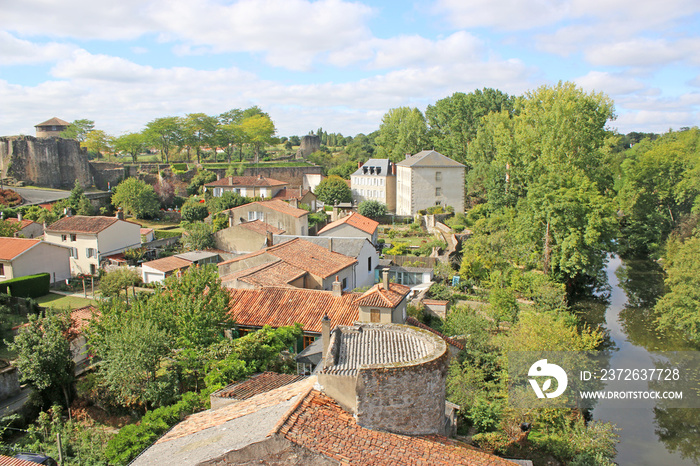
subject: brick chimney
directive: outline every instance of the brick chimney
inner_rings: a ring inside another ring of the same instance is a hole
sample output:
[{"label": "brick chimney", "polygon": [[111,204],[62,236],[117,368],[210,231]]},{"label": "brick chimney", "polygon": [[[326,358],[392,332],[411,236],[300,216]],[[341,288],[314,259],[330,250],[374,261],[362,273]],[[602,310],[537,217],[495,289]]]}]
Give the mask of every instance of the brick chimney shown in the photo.
[{"label": "brick chimney", "polygon": [[363,166],[363,162],[359,161],[358,162],[358,169],[362,167]]},{"label": "brick chimney", "polygon": [[116,218],[120,220],[124,220],[125,218],[124,213],[122,208],[118,208],[117,212],[116,213]]},{"label": "brick chimney", "polygon": [[274,243],[273,238],[273,232],[269,231],[266,231],[266,246],[269,247],[273,246]]},{"label": "brick chimney", "polygon": [[322,319],[322,350],[322,358],[325,364],[326,357],[327,357],[330,340],[330,334],[331,324],[330,319],[326,314]]},{"label": "brick chimney", "polygon": [[332,284],[332,296],[335,297],[341,297],[342,295],[342,289],[341,284],[337,275],[336,276],[335,280]]}]

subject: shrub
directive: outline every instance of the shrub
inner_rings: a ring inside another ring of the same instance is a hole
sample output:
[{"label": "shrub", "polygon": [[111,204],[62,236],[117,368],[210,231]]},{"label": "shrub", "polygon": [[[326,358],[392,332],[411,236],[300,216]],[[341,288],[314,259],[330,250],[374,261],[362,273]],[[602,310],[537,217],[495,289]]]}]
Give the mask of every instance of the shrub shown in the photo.
[{"label": "shrub", "polygon": [[8,294],[15,297],[34,298],[43,296],[49,293],[50,283],[50,273],[42,273],[39,274],[20,277],[0,282],[0,293]]},{"label": "shrub", "polygon": [[191,198],[182,206],[181,211],[181,215],[182,221],[187,222],[195,222],[204,220],[209,214],[207,207],[204,203],[200,203],[196,198]]}]

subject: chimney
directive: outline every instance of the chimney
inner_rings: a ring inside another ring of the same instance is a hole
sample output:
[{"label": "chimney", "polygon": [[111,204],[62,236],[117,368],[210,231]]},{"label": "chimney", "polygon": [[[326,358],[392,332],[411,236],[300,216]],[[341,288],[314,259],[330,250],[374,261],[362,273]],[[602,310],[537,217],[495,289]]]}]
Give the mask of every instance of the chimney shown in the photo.
[{"label": "chimney", "polygon": [[124,213],[122,208],[118,208],[117,212],[116,213],[116,218],[120,220],[124,220]]},{"label": "chimney", "polygon": [[273,232],[269,231],[267,231],[266,234],[266,246],[269,247],[273,246]]},{"label": "chimney", "polygon": [[18,212],[18,217],[17,217],[19,222],[20,222],[24,219],[23,218],[22,212]]},{"label": "chimney", "polygon": [[385,290],[389,290],[389,270],[390,269],[386,268],[382,270],[383,286],[383,287]]},{"label": "chimney", "polygon": [[234,216],[232,210],[229,210],[228,213],[228,226],[230,227],[234,226]]},{"label": "chimney", "polygon": [[233,184],[233,176],[229,176],[229,185],[233,186],[234,182]]},{"label": "chimney", "polygon": [[363,162],[359,161],[358,162],[358,169],[362,167],[363,166]]},{"label": "chimney", "polygon": [[396,165],[395,163],[391,163],[391,174],[395,176],[397,170]]},{"label": "chimney", "polygon": [[409,153],[405,153],[405,159],[407,159],[411,157],[411,154]]},{"label": "chimney", "polygon": [[298,208],[298,200],[295,198],[293,197],[289,199],[289,204],[293,207]]},{"label": "chimney", "polygon": [[323,346],[322,353],[322,357],[325,366],[326,357],[327,357],[330,340],[330,335],[331,323],[329,317],[325,314],[321,321],[322,327],[322,342]]},{"label": "chimney", "polygon": [[342,291],[341,284],[339,280],[337,274],[335,280],[332,284],[332,296],[335,297],[341,297],[342,295]]},{"label": "chimney", "polygon": [[259,174],[258,176],[258,180],[262,180],[263,178],[262,174]]},{"label": "chimney", "polygon": [[333,252],[333,237],[329,237],[329,243],[328,248],[330,252]]}]

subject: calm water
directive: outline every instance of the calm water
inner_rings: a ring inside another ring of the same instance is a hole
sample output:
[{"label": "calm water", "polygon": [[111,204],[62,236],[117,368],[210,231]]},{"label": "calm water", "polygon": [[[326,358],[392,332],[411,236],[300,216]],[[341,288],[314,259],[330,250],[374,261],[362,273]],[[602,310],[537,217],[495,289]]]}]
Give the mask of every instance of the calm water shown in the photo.
[{"label": "calm water", "polygon": [[[650,352],[659,351],[687,350],[691,349],[676,335],[656,331],[653,322],[656,317],[653,312],[653,304],[663,290],[663,279],[660,268],[655,263],[640,261],[624,262],[613,256],[606,267],[610,293],[606,306],[592,304],[582,316],[592,324],[600,323],[609,331],[609,337],[614,348],[611,359],[611,367],[634,368],[654,367]],[[614,402],[603,401],[598,402],[593,412],[594,419],[614,422],[621,430],[616,461],[621,465],[700,465],[700,409],[665,409],[651,400],[646,408],[616,408]]]}]

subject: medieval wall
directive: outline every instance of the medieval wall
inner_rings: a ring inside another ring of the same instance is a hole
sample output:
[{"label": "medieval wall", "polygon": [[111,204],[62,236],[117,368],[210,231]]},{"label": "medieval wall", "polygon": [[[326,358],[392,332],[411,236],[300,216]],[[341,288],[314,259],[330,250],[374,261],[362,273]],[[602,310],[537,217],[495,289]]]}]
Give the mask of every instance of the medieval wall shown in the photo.
[{"label": "medieval wall", "polygon": [[51,138],[37,138],[30,136],[11,136],[9,137],[0,137],[0,176],[12,178],[38,186],[52,188],[62,188],[69,189],[73,187],[76,180],[84,187],[93,186],[93,179],[88,161],[86,150],[80,148],[79,143],[73,139]]}]

